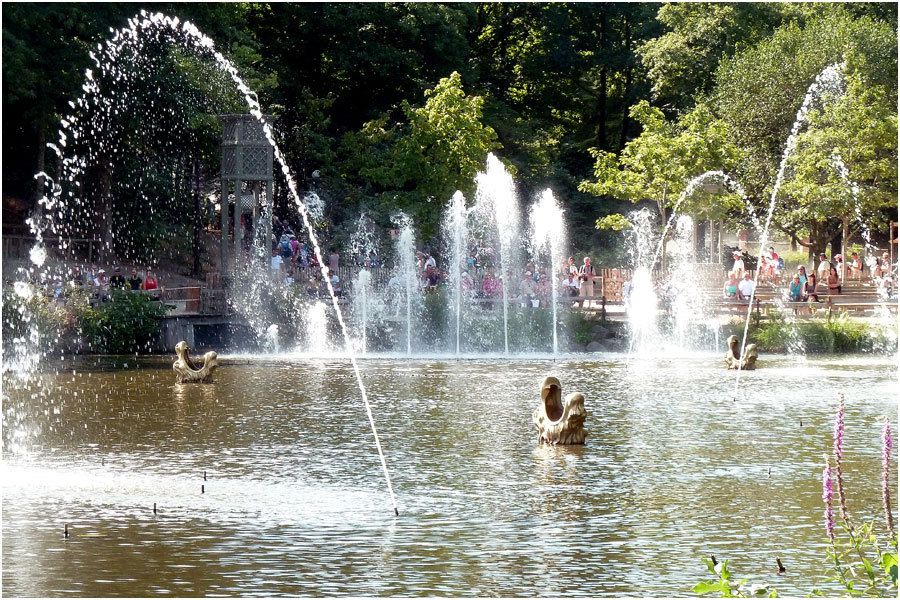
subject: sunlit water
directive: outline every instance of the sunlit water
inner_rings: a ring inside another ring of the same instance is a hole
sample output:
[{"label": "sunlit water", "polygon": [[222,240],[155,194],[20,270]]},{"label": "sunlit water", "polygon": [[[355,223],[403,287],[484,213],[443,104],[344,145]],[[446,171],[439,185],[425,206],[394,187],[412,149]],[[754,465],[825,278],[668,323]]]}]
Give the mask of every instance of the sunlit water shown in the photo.
[{"label": "sunlit water", "polygon": [[[732,571],[792,594],[808,593],[826,567],[821,499],[822,453],[829,453],[836,392],[847,393],[846,478],[852,515],[879,518],[880,416],[897,414],[896,364],[889,358],[788,359],[764,357],[764,368],[743,374],[739,401],[732,402],[733,381],[717,356],[625,361],[620,355],[558,360],[368,360],[361,363],[399,502],[400,516],[395,518],[351,369],[342,361],[311,361],[294,357],[229,357],[212,385],[175,385],[168,359],[90,359],[64,365],[45,381],[54,391],[32,398],[7,377],[4,410],[16,416],[15,427],[4,428],[3,497],[3,596],[286,595],[690,595],[690,586],[707,576],[699,558],[709,554],[731,559]],[[586,447],[539,448],[530,420],[541,376],[558,374],[566,390],[586,393],[589,435]],[[787,575],[775,576],[776,555],[787,565]]]}]

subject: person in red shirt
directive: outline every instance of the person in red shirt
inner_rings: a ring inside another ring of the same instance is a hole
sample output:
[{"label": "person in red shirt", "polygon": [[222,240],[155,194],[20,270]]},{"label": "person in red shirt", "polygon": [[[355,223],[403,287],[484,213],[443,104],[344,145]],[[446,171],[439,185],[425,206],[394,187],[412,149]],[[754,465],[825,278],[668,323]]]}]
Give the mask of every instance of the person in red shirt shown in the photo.
[{"label": "person in red shirt", "polygon": [[155,276],[152,271],[148,268],[146,272],[146,277],[141,285],[141,289],[145,291],[150,292],[150,295],[155,297],[159,295],[159,287],[158,282]]}]

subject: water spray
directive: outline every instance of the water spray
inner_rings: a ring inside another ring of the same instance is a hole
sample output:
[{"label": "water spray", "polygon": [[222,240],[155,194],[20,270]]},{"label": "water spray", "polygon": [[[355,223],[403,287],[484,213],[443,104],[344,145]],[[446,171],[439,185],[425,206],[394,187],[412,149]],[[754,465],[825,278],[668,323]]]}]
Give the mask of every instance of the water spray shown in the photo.
[{"label": "water spray", "polygon": [[[201,56],[211,57],[217,67],[233,81],[242,95],[250,112],[262,126],[264,135],[273,149],[274,156],[307,231],[343,335],[346,349],[363,401],[376,445],[394,512],[398,514],[397,505],[368,398],[346,324],[328,274],[328,270],[311,221],[310,210],[301,198],[298,188],[281,150],[275,141],[273,130],[265,118],[256,94],[247,85],[240,76],[235,66],[220,52],[216,50],[214,41],[203,33],[192,23],[158,13],[148,14],[145,10],[128,20],[127,26],[113,32],[112,37],[88,53],[98,68],[102,68],[101,58],[106,58],[109,64],[115,64],[125,49],[140,49],[140,33],[154,34],[159,38],[168,31],[172,42],[180,41]],[[77,117],[69,116],[61,120],[58,143],[48,145],[60,160],[62,170],[72,176],[83,171],[89,160],[83,157],[66,158],[61,149],[66,147],[69,135],[76,139],[81,132]],[[69,104],[73,109],[99,107],[106,110],[100,115],[106,119],[118,113],[118,108],[107,103],[101,107],[100,87],[91,69],[86,69],[83,87],[84,94]],[[34,264],[41,267],[45,255],[41,234],[47,226],[40,218],[28,220],[37,240],[32,256]],[[47,214],[54,214],[64,195],[60,185],[54,185],[50,195],[45,195],[37,202]],[[127,78],[130,74],[118,73],[119,77]],[[50,226],[52,231],[55,226],[51,221]]]},{"label": "water spray", "polygon": [[[797,115],[786,143],[782,158],[772,191],[765,223],[760,241],[759,252],[757,258],[757,266],[754,278],[754,286],[749,299],[747,316],[739,355],[743,359],[753,308],[753,302],[761,270],[760,267],[774,210],[776,198],[784,179],[788,159],[796,148],[797,140],[801,126],[805,123],[811,103],[821,90],[829,88],[840,92],[843,79],[842,72],[845,65],[836,63],[823,69],[809,87]],[[733,397],[737,399],[742,365],[739,361],[735,379],[735,384]]]}]

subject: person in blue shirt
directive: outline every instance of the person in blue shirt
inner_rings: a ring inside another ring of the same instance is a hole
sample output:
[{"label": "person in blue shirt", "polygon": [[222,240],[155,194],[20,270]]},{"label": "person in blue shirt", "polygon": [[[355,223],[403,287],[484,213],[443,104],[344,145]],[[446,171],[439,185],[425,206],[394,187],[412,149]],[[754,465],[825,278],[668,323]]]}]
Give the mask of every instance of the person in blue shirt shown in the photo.
[{"label": "person in blue shirt", "polygon": [[798,302],[802,301],[803,285],[799,274],[796,274],[793,279],[790,285],[789,294],[790,301],[794,302]]}]

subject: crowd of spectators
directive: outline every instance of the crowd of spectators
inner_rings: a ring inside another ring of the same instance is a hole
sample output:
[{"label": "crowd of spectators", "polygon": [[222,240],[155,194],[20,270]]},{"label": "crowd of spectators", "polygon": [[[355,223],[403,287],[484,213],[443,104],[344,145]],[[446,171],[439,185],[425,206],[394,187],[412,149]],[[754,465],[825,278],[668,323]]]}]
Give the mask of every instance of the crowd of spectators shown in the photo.
[{"label": "crowd of spectators", "polygon": [[105,269],[94,264],[87,271],[77,265],[73,267],[68,281],[64,284],[60,278],[55,279],[52,285],[54,300],[62,300],[66,295],[67,289],[80,289],[88,292],[91,303],[95,304],[108,301],[111,297],[112,290],[119,290],[137,293],[145,293],[158,300],[163,290],[154,271],[150,268],[142,269],[132,268],[127,278],[120,266],[113,267],[111,276]]},{"label": "crowd of spectators", "polygon": [[[819,253],[816,267],[808,272],[806,265],[799,265],[796,272],[787,282],[785,290],[786,298],[792,302],[820,302],[820,295],[836,296],[843,293],[845,279],[859,281],[865,277],[865,268],[858,253],[854,251],[845,266],[842,254],[835,254],[830,260],[825,253]],[[748,302],[756,290],[756,282],[751,272],[746,269],[740,252],[735,251],[733,265],[727,275],[723,290],[724,299]],[[897,265],[892,265],[888,253],[884,252],[881,257],[872,261],[870,272],[872,281],[882,297],[891,298],[894,292],[894,272]],[[758,281],[770,281],[777,286],[781,286],[784,269],[784,262],[770,246],[767,252],[763,254]]]}]

